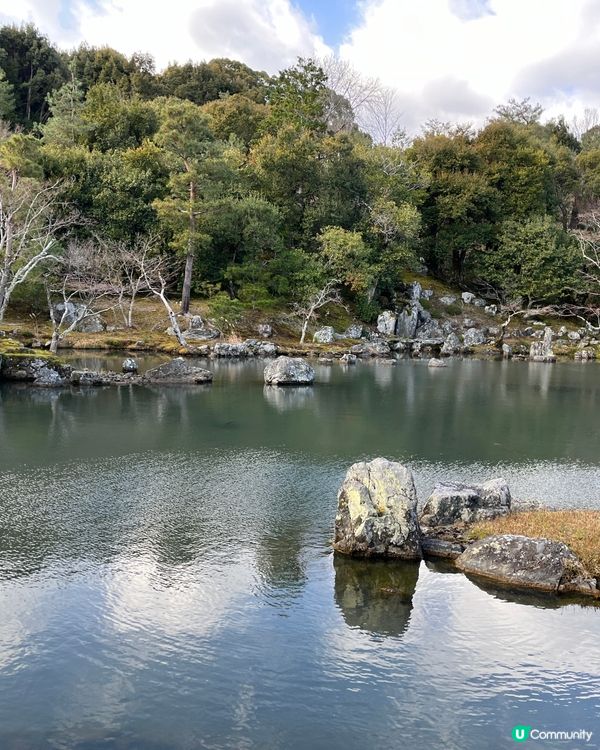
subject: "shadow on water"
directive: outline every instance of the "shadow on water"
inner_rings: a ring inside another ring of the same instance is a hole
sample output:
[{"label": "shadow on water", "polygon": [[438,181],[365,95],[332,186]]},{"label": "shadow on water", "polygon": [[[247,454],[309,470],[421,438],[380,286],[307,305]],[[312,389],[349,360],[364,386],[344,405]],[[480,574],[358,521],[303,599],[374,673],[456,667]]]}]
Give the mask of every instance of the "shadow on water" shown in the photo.
[{"label": "shadow on water", "polygon": [[582,606],[600,607],[600,602],[591,598],[574,594],[564,594],[558,595],[550,592],[520,589],[504,584],[491,581],[481,577],[465,574],[454,565],[452,561],[441,559],[435,560],[429,559],[425,561],[426,568],[435,573],[456,575],[463,576],[479,589],[496,599],[501,601],[546,609],[558,609],[569,605],[578,604]]},{"label": "shadow on water", "polygon": [[378,635],[401,636],[407,629],[413,607],[412,601],[416,588],[419,572],[419,562],[402,561],[364,560],[348,557],[335,553],[334,558],[335,584],[334,591],[336,604],[341,611],[347,625]]}]

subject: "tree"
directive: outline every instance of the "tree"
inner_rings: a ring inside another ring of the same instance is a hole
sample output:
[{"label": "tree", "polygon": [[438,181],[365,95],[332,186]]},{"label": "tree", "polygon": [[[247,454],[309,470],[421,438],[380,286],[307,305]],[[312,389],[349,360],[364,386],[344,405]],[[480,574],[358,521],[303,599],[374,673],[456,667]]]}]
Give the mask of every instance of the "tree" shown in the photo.
[{"label": "tree", "polygon": [[493,110],[499,119],[523,125],[530,125],[539,123],[544,108],[538,103],[532,103],[529,96],[521,100],[510,98],[507,103],[498,106]]},{"label": "tree", "polygon": [[326,264],[332,271],[333,275],[348,287],[353,292],[359,294],[365,294],[372,285],[377,272],[372,262],[372,250],[367,247],[361,234],[355,231],[349,231],[339,227],[326,227],[318,236],[321,254],[325,259]]},{"label": "tree", "polygon": [[307,293],[303,300],[294,304],[294,311],[302,320],[300,343],[304,343],[309,324],[317,311],[323,307],[330,304],[343,304],[339,291],[339,280],[335,279],[328,279],[320,286]]},{"label": "tree", "polygon": [[220,197],[232,181],[232,174],[223,155],[223,149],[215,140],[207,120],[198,107],[190,102],[166,99],[163,103],[160,127],[155,137],[156,144],[163,150],[170,165],[169,193],[166,198],[154,202],[159,215],[172,232],[174,247],[185,256],[185,266],[181,302],[183,314],[187,314],[189,310],[194,266],[195,259],[202,243],[208,239],[198,228],[198,218],[203,210],[203,203]]},{"label": "tree", "polygon": [[112,266],[104,248],[95,246],[92,242],[82,243],[71,241],[50,271],[45,274],[44,282],[52,331],[50,351],[55,354],[61,341],[80,326],[87,319],[97,317],[114,308],[114,287],[106,280]]},{"label": "tree", "polygon": [[55,145],[62,148],[75,146],[84,142],[90,127],[84,120],[83,115],[85,105],[82,87],[71,69],[71,78],[59,89],[49,94],[47,98],[50,115],[49,119],[41,128],[42,136],[45,143]]},{"label": "tree", "polygon": [[0,120],[5,121],[10,121],[14,114],[15,106],[14,87],[6,78],[5,72],[0,67]]},{"label": "tree", "polygon": [[259,137],[268,113],[266,105],[257,103],[243,94],[233,94],[207,103],[202,107],[202,111],[208,118],[211,129],[217,139],[227,141],[233,135],[247,146],[256,141]]},{"label": "tree", "polygon": [[32,24],[20,26],[4,26],[0,28],[0,66],[5,72],[7,81],[12,85],[15,98],[15,117],[18,123],[30,127],[35,122],[43,122],[47,113],[47,96],[51,91],[60,87],[67,78],[65,63],[56,49]]},{"label": "tree", "polygon": [[280,72],[271,82],[268,97],[270,112],[266,125],[273,131],[277,130],[282,126],[289,125],[315,132],[324,132],[326,128],[325,106],[326,98],[326,86],[327,78],[323,70],[311,59],[298,58],[297,64]]},{"label": "tree", "polygon": [[56,258],[60,238],[75,223],[75,217],[65,209],[61,199],[61,185],[59,181],[49,183],[41,181],[41,170],[37,161],[38,156],[37,143],[31,136],[19,134],[12,136],[0,145],[0,320],[2,320],[15,289],[26,280],[38,266]]},{"label": "tree", "polygon": [[531,218],[523,222],[508,220],[503,224],[497,248],[478,254],[474,261],[476,273],[499,292],[501,299],[510,301],[519,298],[529,307],[541,303],[556,303],[566,300],[577,284],[577,275],[581,261],[574,238],[562,230],[550,216]]},{"label": "tree", "polygon": [[136,148],[142,145],[144,141],[154,135],[159,124],[155,107],[135,96],[131,97],[122,93],[116,85],[111,83],[100,83],[93,86],[88,92],[82,114],[83,119],[88,128],[87,143],[93,148],[105,151],[116,149]]}]

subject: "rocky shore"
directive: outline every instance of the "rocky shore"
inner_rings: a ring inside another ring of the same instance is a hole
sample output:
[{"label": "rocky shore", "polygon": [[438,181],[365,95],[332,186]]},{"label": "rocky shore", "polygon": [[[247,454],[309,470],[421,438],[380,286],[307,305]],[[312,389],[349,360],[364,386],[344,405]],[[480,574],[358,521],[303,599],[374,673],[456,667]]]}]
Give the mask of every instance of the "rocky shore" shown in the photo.
[{"label": "rocky shore", "polygon": [[452,561],[456,568],[466,574],[518,589],[528,589],[558,594],[568,593],[600,598],[599,581],[589,573],[582,562],[566,544],[557,540],[514,534],[498,534],[475,540],[469,532],[474,524],[514,513],[510,490],[503,479],[493,479],[482,484],[441,483],[436,486],[420,511],[412,474],[409,467],[378,457],[372,461],[356,463],[349,468],[339,491],[333,543],[336,552],[355,557],[404,559],[441,558]]}]

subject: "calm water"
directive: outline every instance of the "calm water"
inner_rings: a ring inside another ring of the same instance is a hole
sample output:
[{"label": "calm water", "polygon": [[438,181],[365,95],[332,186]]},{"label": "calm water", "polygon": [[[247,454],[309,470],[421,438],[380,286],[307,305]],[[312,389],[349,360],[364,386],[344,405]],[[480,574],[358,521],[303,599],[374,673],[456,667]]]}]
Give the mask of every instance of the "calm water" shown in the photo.
[{"label": "calm water", "polygon": [[545,729],[596,731],[591,744],[540,742],[543,747],[600,747],[600,609],[484,589],[444,566],[370,563],[334,557],[328,548],[338,486],[350,462],[379,454],[406,462],[414,469],[421,500],[439,478],[473,480],[505,475],[517,497],[544,499],[558,506],[600,506],[600,366],[457,361],[445,370],[429,370],[422,362],[318,368],[319,383],[312,389],[263,389],[260,363],[210,363],[216,378],[211,387],[66,391],[0,386],[0,749],[5,750],[77,749],[190,750],[197,748],[510,748],[510,729],[517,723]]}]

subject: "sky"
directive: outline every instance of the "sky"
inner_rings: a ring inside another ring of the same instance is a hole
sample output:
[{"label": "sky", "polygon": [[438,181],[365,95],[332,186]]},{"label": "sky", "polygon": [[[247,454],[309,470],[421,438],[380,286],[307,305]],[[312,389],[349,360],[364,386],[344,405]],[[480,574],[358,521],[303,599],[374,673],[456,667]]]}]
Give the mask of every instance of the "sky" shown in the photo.
[{"label": "sky", "polygon": [[226,57],[239,59],[251,66],[272,73],[293,63],[297,56],[341,56],[363,74],[379,78],[383,84],[397,90],[403,125],[411,132],[429,118],[479,124],[500,102],[528,96],[544,105],[547,118],[564,112],[568,119],[600,104],[600,0],[168,0],[0,0],[0,23],[32,21],[61,48],[72,48],[84,40],[93,46],[107,44],[127,54],[142,50],[153,54],[159,69],[171,62]]}]

